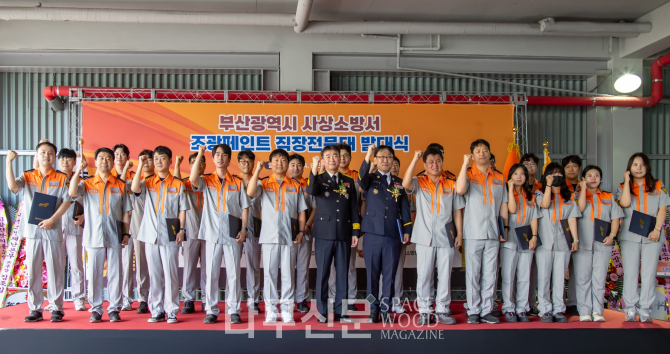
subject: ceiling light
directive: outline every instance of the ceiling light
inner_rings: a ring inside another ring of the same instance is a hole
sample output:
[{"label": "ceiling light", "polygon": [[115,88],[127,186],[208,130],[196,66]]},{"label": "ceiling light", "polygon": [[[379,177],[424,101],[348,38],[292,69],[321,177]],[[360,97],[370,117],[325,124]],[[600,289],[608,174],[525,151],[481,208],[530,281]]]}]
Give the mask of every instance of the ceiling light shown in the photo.
[{"label": "ceiling light", "polygon": [[636,90],[640,87],[642,82],[640,76],[633,74],[625,74],[616,80],[614,87],[616,91],[623,93],[628,93],[632,92]]}]

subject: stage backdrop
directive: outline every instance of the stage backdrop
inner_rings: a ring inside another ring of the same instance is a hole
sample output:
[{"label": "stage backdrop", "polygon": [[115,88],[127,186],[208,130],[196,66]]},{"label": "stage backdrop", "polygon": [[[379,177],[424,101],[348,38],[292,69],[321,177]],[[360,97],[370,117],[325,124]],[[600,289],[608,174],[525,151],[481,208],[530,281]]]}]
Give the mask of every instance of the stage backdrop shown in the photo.
[{"label": "stage backdrop", "polygon": [[[370,144],[392,146],[401,161],[401,177],[412,158],[414,150],[424,150],[429,143],[439,143],[445,147],[445,168],[457,174],[472,141],[482,137],[489,142],[501,169],[507,154],[507,146],[513,139],[514,105],[368,104],[312,104],[202,103],[118,102],[83,102],[83,151],[90,165],[94,167],[93,154],[97,148],[123,143],[129,147],[131,160],[137,165],[139,152],[144,148],[152,149],[159,145],[171,147],[174,157],[178,154],[186,156],[182,167],[182,176],[189,175],[188,156],[205,143],[209,148],[222,142],[231,146],[233,154],[230,170],[233,174],[239,173],[235,152],[247,149],[254,151],[258,159],[266,160],[273,149],[280,148],[303,155],[309,166],[312,156],[318,154],[323,146],[343,142],[352,146],[352,169],[358,170]],[[416,261],[414,247],[409,246],[405,267],[415,267]],[[207,174],[215,169],[208,153]],[[460,254],[454,260],[454,266],[461,266]],[[415,174],[424,169],[422,162],[417,165]],[[358,257],[356,266],[364,267],[363,259]],[[309,174],[306,167],[305,178]]]}]

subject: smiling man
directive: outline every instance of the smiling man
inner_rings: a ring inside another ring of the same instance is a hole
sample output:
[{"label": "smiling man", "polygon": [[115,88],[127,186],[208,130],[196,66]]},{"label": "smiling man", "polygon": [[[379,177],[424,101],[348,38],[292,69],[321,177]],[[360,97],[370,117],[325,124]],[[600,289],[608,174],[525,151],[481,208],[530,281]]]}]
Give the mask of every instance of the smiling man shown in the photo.
[{"label": "smiling man", "polygon": [[[17,158],[17,152],[9,151],[6,162],[6,177],[8,188],[15,194],[23,192],[23,209],[24,217],[21,222],[21,229],[26,240],[26,263],[28,267],[28,306],[31,313],[25,318],[25,322],[34,322],[43,320],[42,314],[43,310],[51,311],[51,322],[61,322],[64,315],[63,308],[64,278],[64,258],[62,248],[63,236],[61,226],[61,217],[68,209],[72,200],[67,192],[67,174],[54,170],[52,166],[56,158],[57,149],[55,145],[46,141],[38,144],[36,148],[39,169],[25,171],[16,179],[14,175],[12,163]],[[31,211],[36,193],[40,193],[57,197],[58,206],[54,215],[36,225],[28,222],[27,214]],[[47,282],[47,297],[49,304],[45,309],[41,308],[44,301],[42,282],[42,265],[44,261],[49,275]]]},{"label": "smiling man", "polygon": [[[88,298],[92,308],[89,310],[92,314],[89,321],[93,323],[101,323],[103,299],[103,281],[105,265],[105,260],[107,267],[107,291],[109,303],[107,310],[111,322],[118,322],[122,320],[119,314],[122,306],[122,276],[121,272],[122,254],[122,248],[128,245],[130,234],[128,233],[132,206],[131,200],[128,194],[129,189],[125,181],[118,179],[111,174],[113,159],[113,151],[104,147],[96,150],[95,154],[96,176],[87,178],[79,184],[79,175],[88,165],[84,157],[72,178],[69,188],[69,195],[73,198],[82,197],[87,221],[84,228],[83,244],[87,253],[87,264]],[[123,236],[120,241],[119,234]]]}]

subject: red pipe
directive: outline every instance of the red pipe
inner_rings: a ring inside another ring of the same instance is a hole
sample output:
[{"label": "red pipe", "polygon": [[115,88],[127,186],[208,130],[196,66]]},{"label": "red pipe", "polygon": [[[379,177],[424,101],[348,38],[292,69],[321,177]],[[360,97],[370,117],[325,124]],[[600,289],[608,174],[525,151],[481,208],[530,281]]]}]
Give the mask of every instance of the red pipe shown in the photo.
[{"label": "red pipe", "polygon": [[[52,86],[44,88],[43,96],[51,103],[61,101],[53,101],[60,96],[70,96],[70,89],[75,89],[72,93],[72,97],[78,97],[79,89],[83,90],[84,98],[179,100],[225,101],[232,102],[264,101],[285,102],[316,102],[377,103],[438,103],[442,102],[441,94],[432,94],[420,95],[384,94],[374,93],[371,100],[370,93],[302,92],[284,92],[212,91],[166,90],[159,89],[153,90],[155,94],[152,98],[152,89],[137,89]],[[558,96],[528,96],[528,105],[556,106],[596,106],[619,107],[652,107],[659,103],[663,96],[663,77],[662,68],[670,63],[670,54],[658,58],[653,63],[651,69],[652,91],[650,97],[640,97],[618,96],[612,97],[594,96],[580,97]],[[513,97],[508,96],[476,95],[447,95],[446,101],[460,103],[496,102],[503,103],[513,102]]]}]

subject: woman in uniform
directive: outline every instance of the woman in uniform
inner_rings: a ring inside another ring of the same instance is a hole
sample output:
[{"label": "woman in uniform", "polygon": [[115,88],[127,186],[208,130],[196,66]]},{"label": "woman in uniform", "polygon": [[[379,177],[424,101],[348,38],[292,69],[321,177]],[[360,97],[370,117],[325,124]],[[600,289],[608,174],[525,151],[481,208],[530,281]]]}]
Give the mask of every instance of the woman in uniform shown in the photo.
[{"label": "woman in uniform", "polygon": [[[571,254],[578,249],[578,241],[577,220],[581,215],[572,193],[567,186],[562,166],[557,163],[550,163],[544,170],[542,192],[536,192],[535,203],[539,205],[542,216],[539,221],[539,236],[542,244],[536,250],[536,262],[538,270],[538,296],[541,321],[545,323],[557,322],[562,323],[567,323],[567,318],[564,313],[566,309],[564,298],[564,280]],[[566,220],[568,225],[563,226]]]},{"label": "woman in uniform", "polygon": [[[509,230],[507,240],[502,243],[501,260],[502,266],[501,270],[502,276],[503,311],[507,322],[530,322],[526,313],[530,310],[529,301],[529,290],[531,266],[537,242],[538,219],[540,215],[534,200],[534,194],[529,183],[529,174],[527,168],[520,164],[516,164],[511,167],[508,176],[508,190]],[[531,233],[525,235],[529,241],[528,248],[524,250],[517,239],[516,228],[530,225]],[[513,293],[516,287],[516,294]]]},{"label": "woman in uniform", "polygon": [[[652,323],[650,309],[655,297],[654,290],[656,283],[656,274],[658,261],[663,241],[665,237],[662,227],[670,200],[666,190],[661,181],[653,178],[648,157],[643,153],[637,153],[630,156],[624,176],[624,182],[618,186],[615,197],[619,202],[625,214],[621,232],[619,237],[624,273],[623,298],[625,304],[626,322],[636,322],[638,313],[640,322]],[[656,218],[652,231],[646,237],[630,231],[632,221],[638,224],[633,226],[644,226],[642,217],[634,212],[645,214]],[[637,293],[638,275],[641,281],[640,294]]]},{"label": "woman in uniform", "polygon": [[[578,230],[580,238],[579,250],[573,254],[573,263],[575,267],[576,289],[576,298],[580,321],[585,322],[606,322],[602,315],[604,310],[604,297],[607,274],[614,240],[619,228],[620,220],[624,215],[622,210],[614,200],[612,193],[600,190],[602,171],[598,166],[590,165],[583,168],[578,197],[578,205],[582,216],[578,221]],[[612,223],[608,233],[604,223]],[[596,232],[599,239],[605,237],[601,240],[596,240]]]}]

